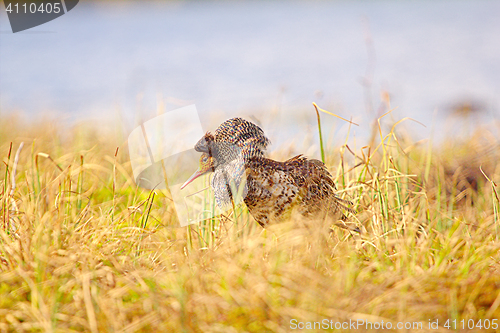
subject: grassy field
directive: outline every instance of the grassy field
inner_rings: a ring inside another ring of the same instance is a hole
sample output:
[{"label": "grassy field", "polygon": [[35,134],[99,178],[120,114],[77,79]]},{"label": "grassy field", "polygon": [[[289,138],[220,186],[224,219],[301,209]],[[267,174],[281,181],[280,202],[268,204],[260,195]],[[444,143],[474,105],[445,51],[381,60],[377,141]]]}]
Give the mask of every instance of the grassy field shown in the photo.
[{"label": "grassy field", "polygon": [[262,230],[252,219],[244,207],[237,207],[236,212],[207,221],[199,226],[179,227],[167,192],[138,189],[133,182],[126,144],[112,134],[106,135],[83,125],[67,129],[48,120],[29,125],[12,117],[0,121],[0,268],[0,332],[275,332],[306,331],[381,332],[390,330],[404,332],[495,331],[495,325],[500,326],[500,205],[495,181],[500,179],[498,142],[486,131],[462,141],[451,141],[434,148],[429,142],[416,143],[393,131],[376,129],[371,148],[325,147],[325,160],[337,182],[340,195],[352,201],[358,214],[349,218],[364,230],[361,236],[336,227],[329,233],[321,221],[305,224],[298,218]]}]

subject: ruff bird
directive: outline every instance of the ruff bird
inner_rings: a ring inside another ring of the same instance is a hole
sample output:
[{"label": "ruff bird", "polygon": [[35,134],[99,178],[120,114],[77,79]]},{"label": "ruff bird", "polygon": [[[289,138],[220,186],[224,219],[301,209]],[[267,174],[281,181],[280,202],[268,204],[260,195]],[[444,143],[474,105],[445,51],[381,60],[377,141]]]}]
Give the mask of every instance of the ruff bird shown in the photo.
[{"label": "ruff bird", "polygon": [[[306,217],[324,218],[328,215],[333,219],[345,221],[346,217],[343,210],[353,213],[352,209],[348,207],[351,203],[338,197],[335,193],[336,187],[332,177],[323,162],[298,155],[283,162],[277,161],[264,157],[264,153],[270,141],[259,126],[241,118],[234,118],[226,121],[219,126],[212,135],[209,131],[199,140],[195,146],[196,151],[202,152],[199,162],[199,168],[180,188],[185,187],[195,179],[202,175],[213,172],[211,183],[217,204],[221,208],[225,208],[233,202],[237,193],[241,194],[243,200],[254,219],[263,227],[272,222],[283,220],[294,207],[302,215]],[[335,225],[359,232],[359,229],[352,229],[339,222]]]}]

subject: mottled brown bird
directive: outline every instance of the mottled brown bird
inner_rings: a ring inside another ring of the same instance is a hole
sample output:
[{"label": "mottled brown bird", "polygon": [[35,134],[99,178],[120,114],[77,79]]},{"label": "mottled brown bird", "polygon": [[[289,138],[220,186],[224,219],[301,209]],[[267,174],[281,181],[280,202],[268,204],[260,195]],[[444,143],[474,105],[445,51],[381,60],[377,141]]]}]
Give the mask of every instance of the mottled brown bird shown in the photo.
[{"label": "mottled brown bird", "polygon": [[[342,210],[355,212],[347,206],[351,203],[340,198],[335,194],[336,188],[331,175],[321,161],[314,159],[309,159],[300,155],[283,162],[276,161],[264,157],[264,152],[270,142],[260,127],[250,122],[240,118],[234,118],[226,121],[217,128],[214,134],[207,132],[203,138],[195,145],[195,150],[202,152],[198,169],[185,183],[182,188],[200,176],[210,172],[214,173],[211,183],[218,206],[224,208],[231,204],[238,190],[253,217],[261,226],[282,220],[292,209],[296,209],[301,215],[307,217],[324,218],[328,215],[335,220],[347,220]],[[342,223],[335,224],[344,227]]]}]

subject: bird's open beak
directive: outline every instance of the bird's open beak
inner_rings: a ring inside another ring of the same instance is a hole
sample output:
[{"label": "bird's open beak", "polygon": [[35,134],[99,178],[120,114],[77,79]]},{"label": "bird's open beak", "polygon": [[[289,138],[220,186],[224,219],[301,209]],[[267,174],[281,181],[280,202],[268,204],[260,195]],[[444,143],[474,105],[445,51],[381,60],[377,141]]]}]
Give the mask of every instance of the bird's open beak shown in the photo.
[{"label": "bird's open beak", "polygon": [[190,183],[200,176],[204,174],[199,168],[185,183],[181,186],[181,190],[182,189],[188,185]]}]

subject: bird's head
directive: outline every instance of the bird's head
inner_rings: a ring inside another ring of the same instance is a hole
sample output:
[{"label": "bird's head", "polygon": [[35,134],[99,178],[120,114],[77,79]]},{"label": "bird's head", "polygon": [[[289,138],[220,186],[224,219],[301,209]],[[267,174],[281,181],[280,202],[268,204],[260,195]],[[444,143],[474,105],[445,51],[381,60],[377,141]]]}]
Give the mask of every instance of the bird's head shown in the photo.
[{"label": "bird's head", "polygon": [[212,172],[215,170],[215,159],[207,153],[203,153],[200,158],[198,170],[181,186],[181,190],[194,180],[199,177],[207,173]]},{"label": "bird's head", "polygon": [[209,132],[207,132],[195,145],[194,147],[195,151],[201,152],[204,153],[210,153],[215,140],[214,136]]}]

